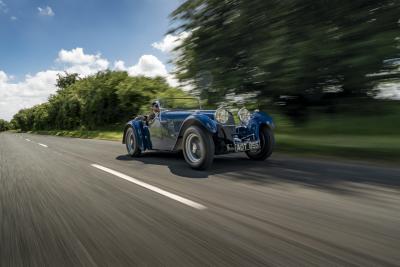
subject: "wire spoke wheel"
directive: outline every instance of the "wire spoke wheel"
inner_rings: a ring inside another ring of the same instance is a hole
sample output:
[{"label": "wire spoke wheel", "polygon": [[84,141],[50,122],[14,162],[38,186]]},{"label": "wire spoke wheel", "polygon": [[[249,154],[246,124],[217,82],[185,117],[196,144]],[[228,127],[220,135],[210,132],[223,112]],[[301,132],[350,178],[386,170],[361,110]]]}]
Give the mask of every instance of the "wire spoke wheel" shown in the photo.
[{"label": "wire spoke wheel", "polygon": [[203,170],[209,168],[213,161],[215,150],[215,146],[211,134],[204,129],[196,126],[191,126],[185,131],[183,139],[183,152],[186,161],[192,168],[197,169]]},{"label": "wire spoke wheel", "polygon": [[193,133],[191,133],[187,138],[186,145],[185,143],[186,147],[187,155],[190,161],[195,162],[193,163],[200,161],[202,156],[202,145],[199,136]]},{"label": "wire spoke wheel", "polygon": [[133,127],[129,127],[126,132],[125,139],[127,151],[130,156],[139,156],[141,153],[141,151],[138,145],[138,144]]},{"label": "wire spoke wheel", "polygon": [[127,143],[127,148],[129,153],[131,153],[134,149],[134,138],[132,129],[129,129],[127,132],[127,139],[126,137]]}]

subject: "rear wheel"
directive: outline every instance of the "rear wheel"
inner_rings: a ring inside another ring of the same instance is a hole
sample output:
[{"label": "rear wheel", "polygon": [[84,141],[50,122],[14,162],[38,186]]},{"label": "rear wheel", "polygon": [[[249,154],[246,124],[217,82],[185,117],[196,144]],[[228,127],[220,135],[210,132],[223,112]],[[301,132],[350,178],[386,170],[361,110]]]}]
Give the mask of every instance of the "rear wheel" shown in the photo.
[{"label": "rear wheel", "polygon": [[136,136],[133,128],[131,127],[129,127],[126,132],[125,137],[125,141],[128,154],[133,157],[136,157],[140,156],[141,152]]},{"label": "rear wheel", "polygon": [[247,151],[246,153],[249,158],[255,160],[259,160],[261,161],[266,159],[272,155],[273,149],[275,141],[274,140],[274,135],[272,131],[272,130],[265,126],[260,129],[259,137],[260,135],[260,149],[256,151]]},{"label": "rear wheel", "polygon": [[215,146],[211,134],[199,127],[195,126],[190,126],[185,132],[183,138],[183,154],[186,161],[193,169],[204,170],[210,167],[213,161],[215,150]]}]

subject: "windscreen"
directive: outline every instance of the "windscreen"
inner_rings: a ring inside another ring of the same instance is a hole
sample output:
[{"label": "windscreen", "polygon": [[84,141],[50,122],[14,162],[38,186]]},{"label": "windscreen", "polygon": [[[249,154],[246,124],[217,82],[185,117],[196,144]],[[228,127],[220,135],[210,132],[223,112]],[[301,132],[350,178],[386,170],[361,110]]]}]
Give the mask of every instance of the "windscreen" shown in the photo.
[{"label": "windscreen", "polygon": [[163,99],[160,99],[159,101],[162,109],[180,109],[184,110],[197,109],[201,109],[200,99],[196,98],[167,98]]}]

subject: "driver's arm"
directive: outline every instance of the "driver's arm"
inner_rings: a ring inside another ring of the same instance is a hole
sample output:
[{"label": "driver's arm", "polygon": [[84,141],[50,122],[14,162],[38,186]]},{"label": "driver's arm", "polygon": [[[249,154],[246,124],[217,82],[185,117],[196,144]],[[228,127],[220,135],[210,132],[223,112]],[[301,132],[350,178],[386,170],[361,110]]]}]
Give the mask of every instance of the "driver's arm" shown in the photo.
[{"label": "driver's arm", "polygon": [[151,122],[150,123],[156,118],[156,114],[157,113],[153,112],[147,116],[147,122]]}]

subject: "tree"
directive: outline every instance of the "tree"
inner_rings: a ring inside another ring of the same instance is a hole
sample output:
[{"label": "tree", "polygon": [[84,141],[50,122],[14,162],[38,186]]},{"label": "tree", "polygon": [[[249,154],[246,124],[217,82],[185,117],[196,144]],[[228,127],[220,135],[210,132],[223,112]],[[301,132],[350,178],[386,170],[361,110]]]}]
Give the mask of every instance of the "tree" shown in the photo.
[{"label": "tree", "polygon": [[17,129],[19,129],[23,131],[28,131],[33,129],[34,121],[34,117],[33,108],[31,109],[23,109],[13,116],[13,120],[12,121],[16,128]]},{"label": "tree", "polygon": [[213,0],[187,0],[170,15],[176,27],[170,31],[178,34],[183,31],[190,33],[188,38],[177,48],[178,56],[174,61],[177,67],[176,75],[181,82],[193,85],[196,93],[207,99],[211,105],[223,102],[227,94],[245,95],[257,96],[252,99],[262,106],[271,101],[282,101],[282,96],[288,96],[296,110],[292,115],[299,114],[306,106],[324,103],[326,98],[371,97],[377,95],[376,86],[379,82],[399,78],[399,26],[400,2],[396,0],[373,1],[369,0],[300,1],[296,0],[279,1],[275,0],[229,0],[225,1]]},{"label": "tree", "polygon": [[163,78],[150,78],[144,77],[138,76],[140,77],[129,77],[118,85],[116,88],[117,89],[116,93],[118,97],[120,107],[122,113],[126,114],[126,119],[130,117],[134,114],[137,114],[141,112],[147,112],[150,101],[158,97],[163,92],[168,91],[170,87]]},{"label": "tree", "polygon": [[84,127],[88,129],[95,129],[117,123],[122,123],[141,112],[147,112],[151,100],[161,96],[188,96],[182,90],[170,87],[164,78],[132,77],[128,76],[127,72],[111,71],[104,71],[78,80],[76,75],[59,76],[57,83],[59,88],[55,94],[50,96],[48,102],[27,109],[23,109],[14,115],[12,122],[16,129],[21,129],[22,131],[37,130],[51,130],[55,129],[66,130]]},{"label": "tree", "polygon": [[79,80],[79,74],[75,73],[69,74],[71,73],[65,72],[64,75],[58,74],[57,75],[58,79],[57,80],[56,85],[59,89],[60,90],[66,89],[68,87],[72,85]]},{"label": "tree", "polygon": [[10,130],[11,128],[11,127],[10,123],[2,119],[0,119],[0,132]]}]

